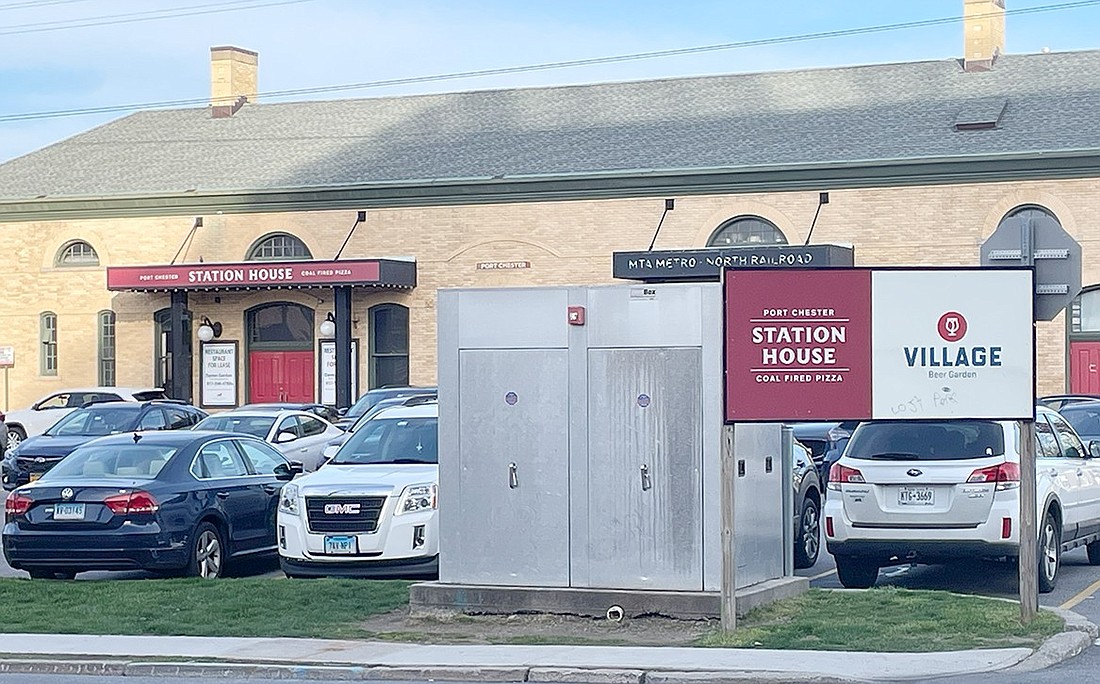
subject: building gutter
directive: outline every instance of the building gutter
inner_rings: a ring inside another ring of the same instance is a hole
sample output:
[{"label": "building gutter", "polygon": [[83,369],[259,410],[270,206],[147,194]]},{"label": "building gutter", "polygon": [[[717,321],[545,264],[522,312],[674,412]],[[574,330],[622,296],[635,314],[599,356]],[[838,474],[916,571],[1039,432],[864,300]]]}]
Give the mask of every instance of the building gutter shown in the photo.
[{"label": "building gutter", "polygon": [[673,196],[901,187],[1021,181],[1038,181],[1100,177],[1100,149],[989,155],[702,169],[639,169],[608,172],[458,179],[431,179],[358,185],[327,186],[256,191],[241,190],[97,197],[66,197],[0,201],[0,223],[206,214],[219,212],[231,214],[466,205],[501,203],[594,200]]}]

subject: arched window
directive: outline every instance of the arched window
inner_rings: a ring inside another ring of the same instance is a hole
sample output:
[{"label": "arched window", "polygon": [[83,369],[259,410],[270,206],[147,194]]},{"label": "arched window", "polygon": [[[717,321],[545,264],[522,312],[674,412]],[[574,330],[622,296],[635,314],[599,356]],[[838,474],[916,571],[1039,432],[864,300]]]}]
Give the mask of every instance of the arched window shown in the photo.
[{"label": "arched window", "polygon": [[98,319],[98,373],[99,385],[110,387],[116,384],[116,313],[108,310],[99,312]]},{"label": "arched window", "polygon": [[273,233],[264,236],[251,247],[246,259],[250,261],[255,260],[259,261],[272,260],[305,260],[312,259],[312,255],[309,249],[301,239],[286,233]]},{"label": "arched window", "polygon": [[59,251],[55,262],[57,266],[99,266],[99,261],[98,254],[90,244],[84,241],[76,240],[68,243]]},{"label": "arched window", "polygon": [[788,240],[779,228],[766,219],[756,216],[741,216],[729,220],[724,223],[716,230],[707,243],[707,247],[724,247],[750,245],[787,244]]},{"label": "arched window", "polygon": [[369,384],[371,388],[393,386],[404,386],[409,384],[409,309],[397,304],[380,304],[369,309]]},{"label": "arched window", "polygon": [[277,302],[254,307],[246,312],[249,349],[312,350],[314,342],[314,311],[306,306],[289,302]]},{"label": "arched window", "polygon": [[40,316],[40,374],[50,376],[57,375],[58,366],[57,343],[57,315],[52,312],[43,312]]}]

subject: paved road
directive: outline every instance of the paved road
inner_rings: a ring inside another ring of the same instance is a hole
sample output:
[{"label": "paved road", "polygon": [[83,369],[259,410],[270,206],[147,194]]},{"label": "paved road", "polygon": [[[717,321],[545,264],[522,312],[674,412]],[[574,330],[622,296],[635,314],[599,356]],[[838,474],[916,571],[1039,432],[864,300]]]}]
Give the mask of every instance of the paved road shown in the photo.
[{"label": "paved road", "polygon": [[[88,676],[84,675],[72,676],[17,674],[0,674],[0,684],[162,684],[166,682],[181,683],[188,682],[188,678],[162,677],[127,677],[105,676]],[[317,679],[281,679],[277,680],[261,679],[217,679],[218,684],[291,684],[308,682],[316,684]],[[438,680],[422,680],[414,682],[406,681],[392,681],[387,684],[449,684]]]}]

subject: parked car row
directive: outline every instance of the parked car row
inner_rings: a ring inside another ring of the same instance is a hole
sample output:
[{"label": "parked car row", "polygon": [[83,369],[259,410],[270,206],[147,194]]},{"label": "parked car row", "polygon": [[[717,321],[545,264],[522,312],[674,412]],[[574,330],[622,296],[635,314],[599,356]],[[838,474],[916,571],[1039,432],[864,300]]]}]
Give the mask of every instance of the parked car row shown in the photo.
[{"label": "parked car row", "polygon": [[[283,485],[304,471],[300,456],[318,466],[323,445],[344,432],[319,416],[314,405],[254,405],[210,416],[193,406],[162,398],[147,400],[128,390],[122,398],[71,392],[56,395],[60,419],[34,436],[20,440],[3,461],[4,487],[13,490],[6,499],[2,546],[9,564],[38,578],[70,578],[83,571],[139,569],[217,578],[234,559],[274,553],[287,532],[275,522]],[[414,488],[400,505],[404,515],[421,506],[421,492]],[[435,446],[419,443],[419,460],[435,463]],[[429,537],[434,548],[436,535],[426,536],[423,523],[413,531],[422,546]],[[82,401],[82,405],[60,407],[62,395],[66,404]],[[387,441],[387,455],[400,447]],[[47,411],[44,399],[34,411]],[[427,569],[435,573],[434,554]],[[435,508],[433,481],[430,510]]]}]

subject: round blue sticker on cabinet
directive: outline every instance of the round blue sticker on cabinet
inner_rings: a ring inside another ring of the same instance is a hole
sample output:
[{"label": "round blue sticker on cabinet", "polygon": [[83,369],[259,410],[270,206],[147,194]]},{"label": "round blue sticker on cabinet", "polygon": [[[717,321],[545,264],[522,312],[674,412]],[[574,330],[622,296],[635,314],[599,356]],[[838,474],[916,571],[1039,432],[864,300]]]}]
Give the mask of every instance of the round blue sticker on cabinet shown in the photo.
[{"label": "round blue sticker on cabinet", "polygon": [[518,399],[518,395],[514,392],[510,392],[506,393],[505,398],[505,402],[509,405],[513,406],[517,403]]},{"label": "round blue sticker on cabinet", "polygon": [[645,408],[649,406],[651,402],[650,397],[646,394],[640,394],[637,399],[637,403],[640,407]]}]

